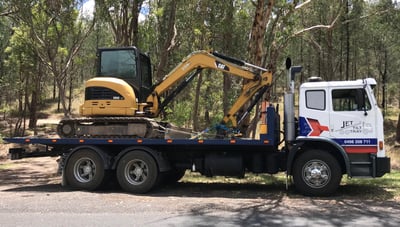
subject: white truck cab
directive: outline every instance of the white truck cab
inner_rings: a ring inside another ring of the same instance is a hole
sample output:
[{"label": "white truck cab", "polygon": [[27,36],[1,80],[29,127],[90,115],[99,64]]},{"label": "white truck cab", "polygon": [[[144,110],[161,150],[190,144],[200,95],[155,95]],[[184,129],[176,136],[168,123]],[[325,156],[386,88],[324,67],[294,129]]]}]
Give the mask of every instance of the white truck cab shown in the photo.
[{"label": "white truck cab", "polygon": [[384,168],[386,173],[388,166],[377,161],[382,159],[387,161],[384,145],[383,117],[374,95],[373,89],[376,85],[375,79],[371,78],[349,81],[329,81],[307,82],[300,85],[299,96],[298,135],[297,140],[322,141],[332,144],[341,150],[344,156],[347,156],[350,168],[347,174],[350,176],[371,176],[373,177],[381,175],[379,168]]},{"label": "white truck cab", "polygon": [[379,157],[385,157],[384,141],[383,120],[382,114],[373,93],[373,88],[376,84],[375,79],[369,78],[364,80],[346,81],[320,82],[311,82],[305,83],[300,86],[299,104],[299,128],[300,136],[318,136],[330,138],[343,147],[347,154],[375,154]]},{"label": "white truck cab", "polygon": [[390,172],[390,158],[386,157],[384,143],[383,117],[374,95],[373,89],[376,85],[375,79],[369,78],[350,81],[325,81],[315,78],[300,85],[298,99],[298,114],[295,118],[294,103],[294,86],[295,74],[301,71],[301,66],[290,66],[290,60],[287,64],[288,74],[288,89],[285,95],[284,125],[285,129],[285,148],[287,152],[287,174],[293,176],[293,180],[297,189],[305,194],[317,195],[333,193],[339,185],[342,177],[345,173],[349,177],[380,177]]}]

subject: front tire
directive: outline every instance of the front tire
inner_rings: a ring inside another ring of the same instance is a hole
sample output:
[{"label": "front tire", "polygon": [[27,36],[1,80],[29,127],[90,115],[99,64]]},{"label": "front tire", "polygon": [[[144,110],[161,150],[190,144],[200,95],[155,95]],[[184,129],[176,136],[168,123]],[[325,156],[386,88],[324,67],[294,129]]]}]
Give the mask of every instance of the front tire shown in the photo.
[{"label": "front tire", "polygon": [[293,178],[296,189],[301,193],[305,195],[316,196],[328,196],[335,192],[339,186],[342,177],[342,173],[341,168],[336,158],[331,154],[322,150],[309,150],[299,155],[296,159],[294,163],[293,170]]},{"label": "front tire", "polygon": [[67,182],[71,187],[79,189],[90,190],[95,190],[99,188],[102,184],[105,177],[104,163],[99,155],[95,151],[88,149],[83,149],[75,152],[68,160],[65,172]]},{"label": "front tire", "polygon": [[117,167],[117,171],[116,173],[118,181],[120,185],[125,191],[133,193],[145,193],[149,191],[156,185],[158,176],[159,174],[157,165],[153,157],[147,153],[143,151],[139,150],[135,150],[128,153],[122,157]]}]

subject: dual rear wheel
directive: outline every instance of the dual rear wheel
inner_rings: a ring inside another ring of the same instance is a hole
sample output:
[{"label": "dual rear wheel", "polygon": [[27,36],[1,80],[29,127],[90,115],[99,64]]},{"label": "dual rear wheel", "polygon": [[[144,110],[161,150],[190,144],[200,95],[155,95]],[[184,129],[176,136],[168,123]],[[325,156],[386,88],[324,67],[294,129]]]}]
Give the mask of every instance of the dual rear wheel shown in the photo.
[{"label": "dual rear wheel", "polygon": [[138,150],[137,151],[133,151],[126,154],[122,157],[118,164],[116,172],[117,179],[121,187],[126,191],[134,193],[144,193],[150,191],[156,184],[159,173],[157,165],[153,157],[146,152]]},{"label": "dual rear wheel", "polygon": [[[145,193],[151,190],[156,185],[159,174],[158,167],[153,157],[146,152],[139,150],[134,150],[124,155],[118,163],[116,171],[116,176],[119,184],[125,191],[135,193]],[[101,187],[108,180],[103,159],[101,157],[98,153],[90,149],[77,150],[69,159],[65,171],[65,176],[68,183],[72,188],[87,190],[95,190]]]}]

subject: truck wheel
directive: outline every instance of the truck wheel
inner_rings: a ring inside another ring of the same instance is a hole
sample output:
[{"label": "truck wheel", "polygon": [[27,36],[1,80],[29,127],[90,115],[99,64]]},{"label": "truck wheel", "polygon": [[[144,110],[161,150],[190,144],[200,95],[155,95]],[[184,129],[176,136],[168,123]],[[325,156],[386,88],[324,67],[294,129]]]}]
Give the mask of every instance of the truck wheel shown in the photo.
[{"label": "truck wheel", "polygon": [[81,150],[74,153],[69,159],[67,164],[65,173],[68,184],[72,187],[75,188],[87,190],[94,190],[98,188],[102,185],[105,175],[104,164],[100,156],[94,151],[89,149]]},{"label": "truck wheel", "polygon": [[331,154],[322,150],[309,150],[300,155],[294,162],[293,171],[293,178],[296,189],[300,192],[305,195],[318,196],[327,196],[335,192],[339,185],[342,177],[342,173],[341,168],[336,158]]},{"label": "truck wheel", "polygon": [[116,173],[118,181],[121,187],[126,191],[133,193],[145,193],[151,190],[156,184],[158,175],[159,175],[157,165],[153,157],[147,153],[139,150],[135,150],[128,153],[122,157],[117,167],[117,171]]}]

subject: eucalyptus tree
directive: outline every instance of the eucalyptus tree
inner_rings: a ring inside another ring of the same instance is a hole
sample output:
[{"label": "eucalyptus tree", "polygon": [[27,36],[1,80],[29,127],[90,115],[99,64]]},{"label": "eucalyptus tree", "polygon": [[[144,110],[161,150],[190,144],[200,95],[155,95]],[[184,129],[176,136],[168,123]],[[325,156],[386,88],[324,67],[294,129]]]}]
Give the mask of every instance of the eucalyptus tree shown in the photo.
[{"label": "eucalyptus tree", "polygon": [[[17,25],[26,29],[26,38],[27,48],[31,49],[44,67],[46,72],[50,73],[59,91],[60,102],[65,116],[70,114],[66,98],[66,84],[70,76],[69,73],[73,65],[74,58],[78,53],[84,41],[92,30],[94,24],[94,20],[89,23],[82,20],[78,20],[78,2],[73,0],[50,0],[38,0],[34,1],[26,0],[9,0],[9,6],[15,13],[12,17]],[[43,81],[37,81],[38,84]]]},{"label": "eucalyptus tree", "polygon": [[121,46],[128,46],[132,45],[137,46],[139,34],[138,35],[139,27],[139,17],[143,2],[143,0],[123,0],[119,1],[111,0],[96,0],[96,13],[99,20],[104,22],[108,24],[113,35],[114,39],[114,45]]}]

